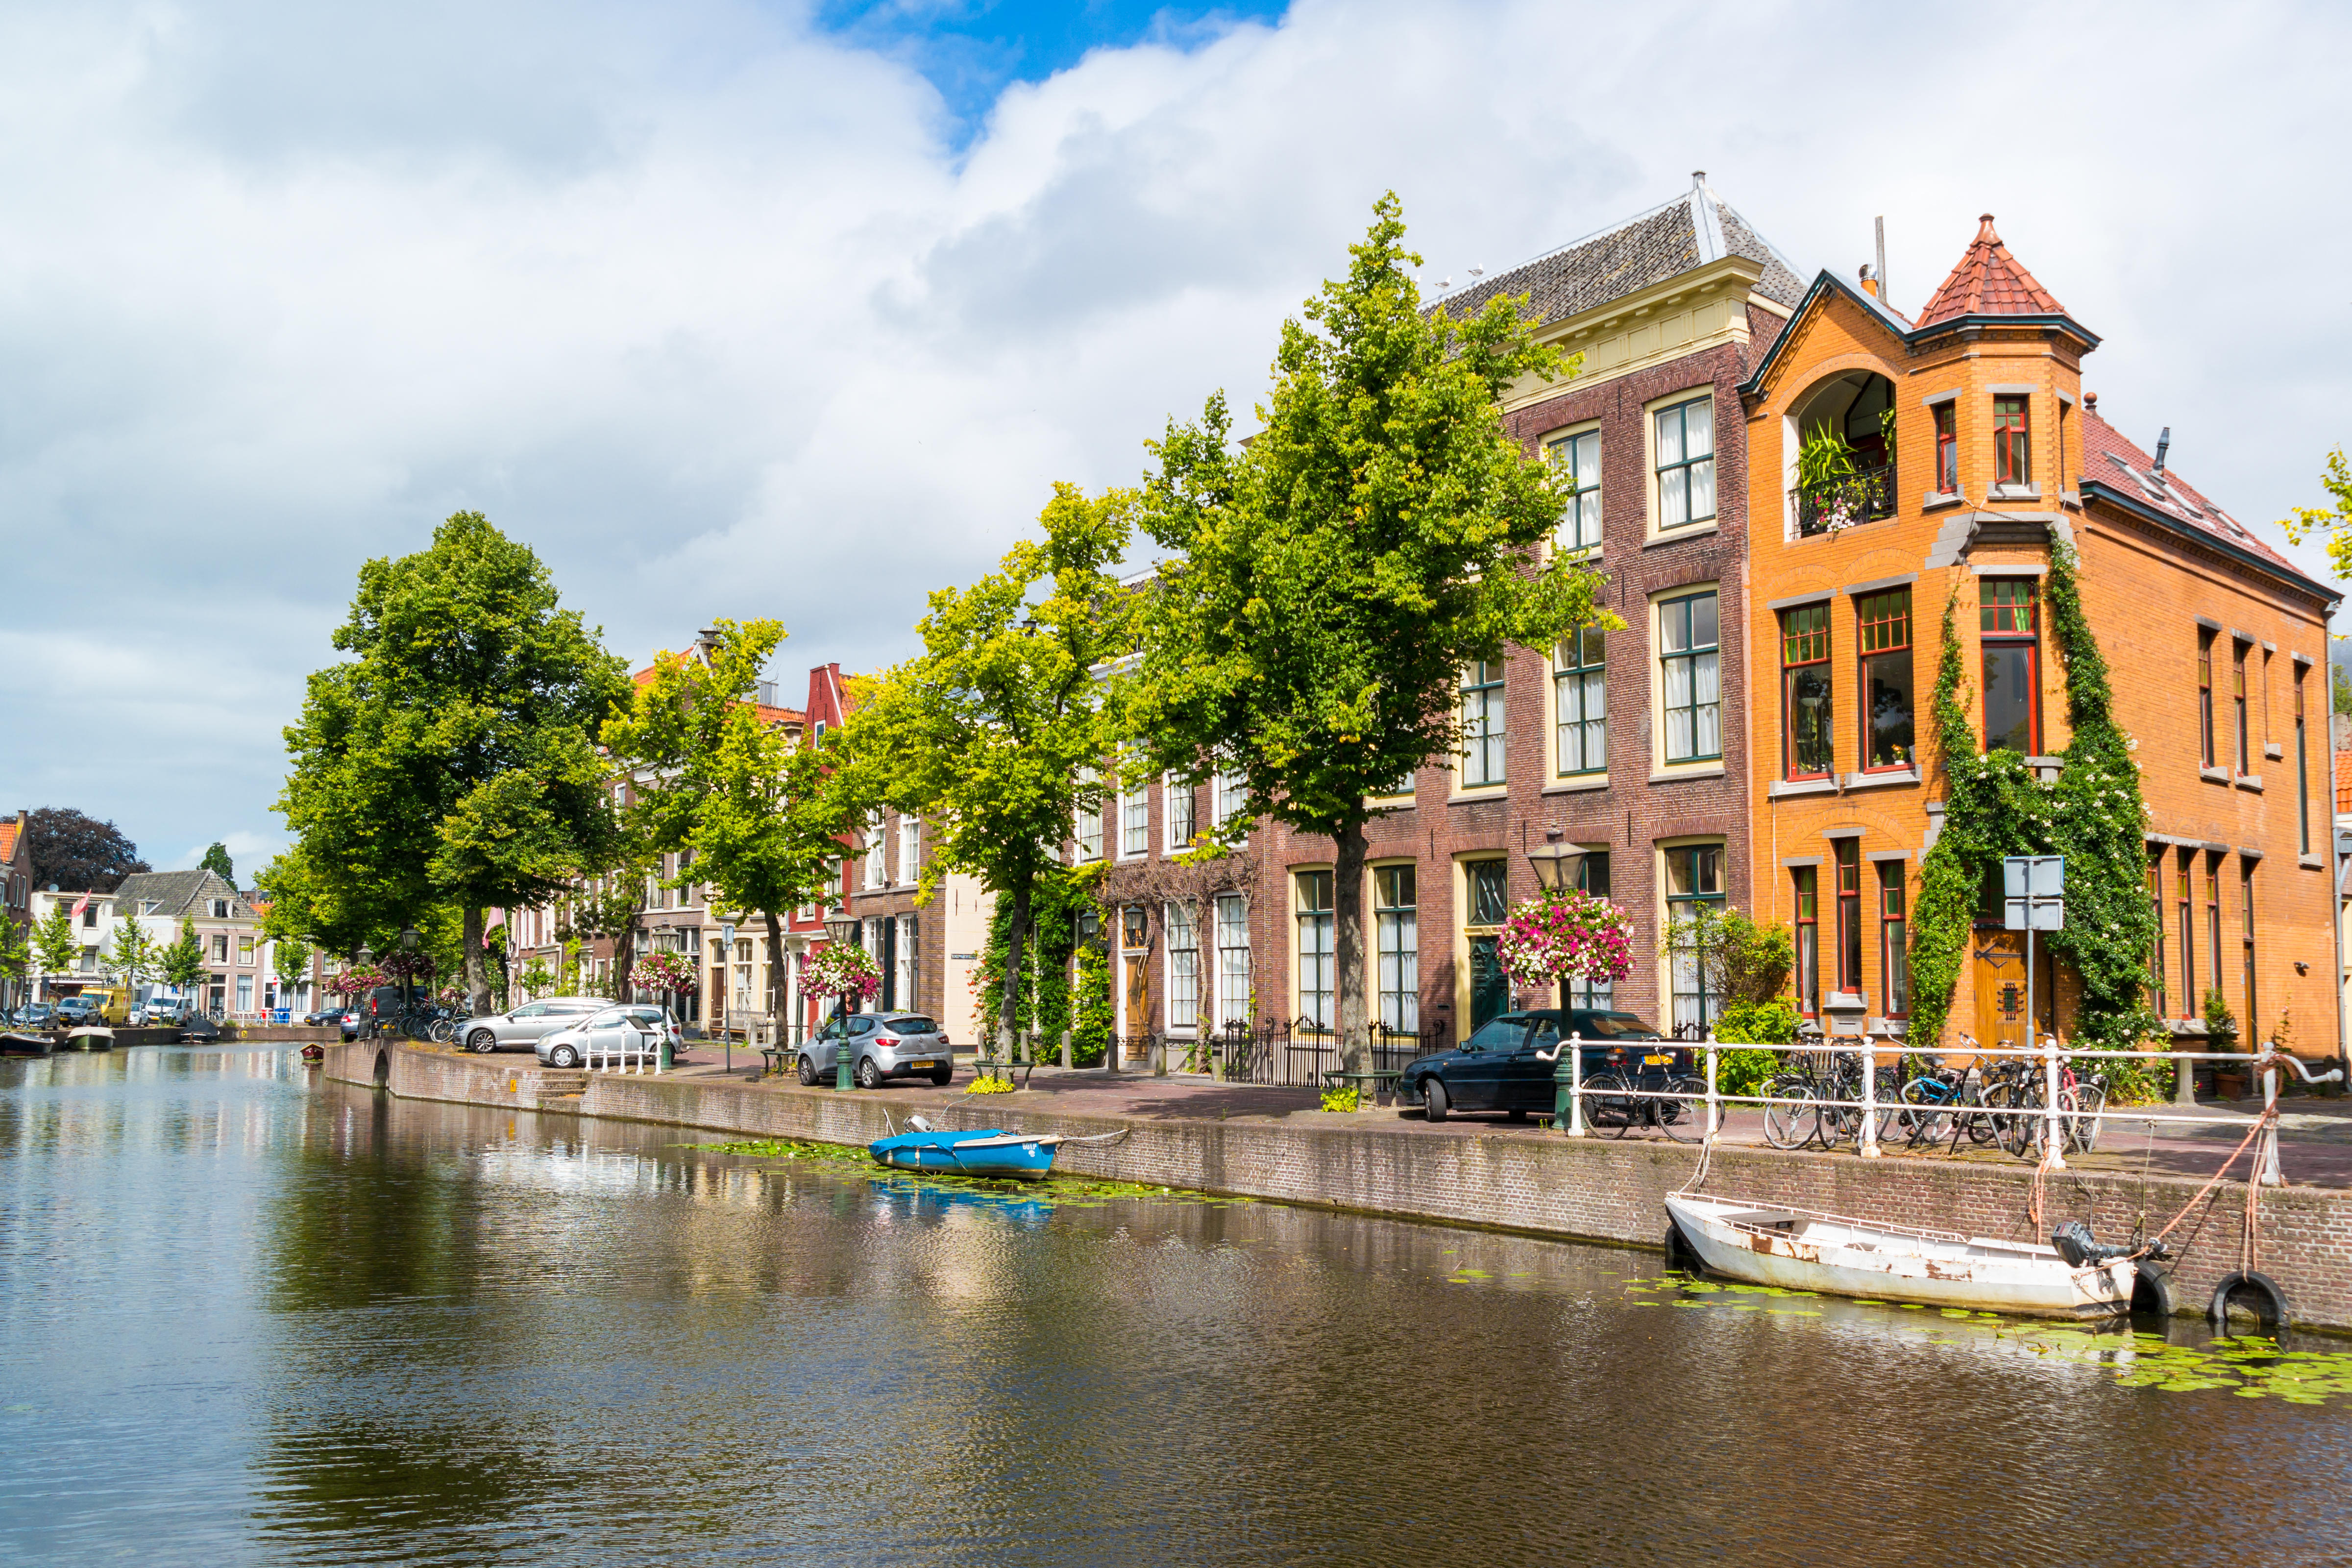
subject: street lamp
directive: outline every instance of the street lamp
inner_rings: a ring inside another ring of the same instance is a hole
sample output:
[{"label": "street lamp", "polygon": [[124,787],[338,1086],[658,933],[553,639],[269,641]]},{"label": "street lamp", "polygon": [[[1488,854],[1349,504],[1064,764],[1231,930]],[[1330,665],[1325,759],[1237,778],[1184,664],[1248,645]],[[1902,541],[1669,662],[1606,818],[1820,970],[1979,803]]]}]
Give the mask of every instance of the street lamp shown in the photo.
[{"label": "street lamp", "polygon": [[[1565,837],[1560,829],[1548,829],[1545,847],[1528,850],[1528,858],[1542,891],[1556,893],[1574,889],[1580,879],[1580,868],[1588,851],[1561,841]],[[1559,982],[1559,1005],[1564,1033],[1570,1002],[1570,980],[1563,974]]]},{"label": "street lamp", "polygon": [[[398,945],[404,960],[412,960],[418,944],[419,933],[414,926],[404,926],[398,934]],[[404,963],[402,978],[404,1015],[414,1006],[413,962]]]},{"label": "street lamp", "polygon": [[[836,1091],[847,1091],[853,1087],[852,1054],[848,1047],[847,1014],[847,992],[844,991],[836,994]],[[855,917],[843,914],[829,919],[824,922],[829,940],[844,948],[856,944],[862,922]]]}]

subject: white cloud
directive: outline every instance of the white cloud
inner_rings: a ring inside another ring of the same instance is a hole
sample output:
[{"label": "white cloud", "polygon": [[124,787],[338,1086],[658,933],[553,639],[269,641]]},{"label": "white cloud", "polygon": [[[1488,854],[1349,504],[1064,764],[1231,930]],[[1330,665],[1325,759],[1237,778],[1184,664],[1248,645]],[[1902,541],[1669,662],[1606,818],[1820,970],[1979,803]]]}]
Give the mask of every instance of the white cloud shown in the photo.
[{"label": "white cloud", "polygon": [[414,549],[446,511],[475,505],[543,552],[571,599],[637,658],[719,614],[777,614],[795,631],[778,671],[789,694],[809,663],[867,667],[905,654],[926,590],[982,570],[1063,479],[1100,485],[1140,471],[1140,441],[1222,384],[1244,409],[1258,392],[1279,319],[1340,262],[1375,196],[1394,186],[1435,272],[1501,267],[1672,195],[1696,167],[1798,262],[1852,271],[1885,214],[1896,302],[1917,304],[1991,208],[2017,255],[2105,342],[2087,373],[2108,415],[2144,440],[2169,423],[2181,471],[2250,521],[2312,499],[2324,450],[2345,438],[2347,292],[2327,265],[2348,237],[2330,176],[2345,136],[2344,15],[2323,7],[2080,6],[2038,14],[2026,37],[1887,7],[1300,5],[1279,27],[1245,26],[1192,46],[1098,50],[1057,78],[1009,90],[970,147],[949,147],[939,98],[909,68],[746,4],[445,5],[366,14],[255,0],[244,5],[14,5],[0,21],[0,185],[11,197],[0,266],[0,500],[21,616],[0,644],[0,717],[16,735],[144,736],[140,766],[100,765],[87,750],[10,744],[5,805],[76,804],[153,843],[275,844],[278,742],[365,555]]}]

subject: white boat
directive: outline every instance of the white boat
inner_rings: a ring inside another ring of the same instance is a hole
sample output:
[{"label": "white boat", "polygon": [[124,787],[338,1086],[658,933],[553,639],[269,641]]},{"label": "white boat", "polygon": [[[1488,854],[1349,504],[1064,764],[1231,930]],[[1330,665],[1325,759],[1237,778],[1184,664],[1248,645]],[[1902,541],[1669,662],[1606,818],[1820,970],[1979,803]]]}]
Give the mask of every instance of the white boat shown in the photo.
[{"label": "white boat", "polygon": [[1845,1296],[2039,1316],[2099,1318],[2128,1311],[2137,1272],[2134,1262],[2119,1258],[2073,1265],[2054,1247],[1865,1222],[1789,1207],[1762,1206],[1692,1194],[1670,1194],[1664,1199],[1680,1234],[1709,1270],[1748,1282]]}]

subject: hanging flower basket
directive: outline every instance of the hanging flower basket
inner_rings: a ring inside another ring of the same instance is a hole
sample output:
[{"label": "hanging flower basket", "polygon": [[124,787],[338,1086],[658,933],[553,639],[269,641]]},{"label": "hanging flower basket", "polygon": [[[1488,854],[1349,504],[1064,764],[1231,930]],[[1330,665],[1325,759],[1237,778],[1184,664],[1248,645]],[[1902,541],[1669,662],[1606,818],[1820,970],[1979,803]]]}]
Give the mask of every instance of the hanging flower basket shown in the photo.
[{"label": "hanging flower basket", "polygon": [[391,984],[392,978],[381,970],[367,969],[348,971],[327,981],[327,988],[345,996],[360,994]]},{"label": "hanging flower basket", "polygon": [[685,993],[695,988],[698,976],[694,966],[678,952],[664,951],[651,953],[636,960],[631,967],[631,984],[638,989]]},{"label": "hanging flower basket", "polygon": [[1517,984],[1553,984],[1569,978],[1597,984],[1623,980],[1632,971],[1632,922],[1629,916],[1608,900],[1572,889],[1540,893],[1513,909],[1496,940],[1496,960]]},{"label": "hanging flower basket", "polygon": [[878,993],[882,982],[872,959],[862,948],[835,943],[802,959],[803,989],[810,994],[829,997],[847,997],[862,1002]]}]

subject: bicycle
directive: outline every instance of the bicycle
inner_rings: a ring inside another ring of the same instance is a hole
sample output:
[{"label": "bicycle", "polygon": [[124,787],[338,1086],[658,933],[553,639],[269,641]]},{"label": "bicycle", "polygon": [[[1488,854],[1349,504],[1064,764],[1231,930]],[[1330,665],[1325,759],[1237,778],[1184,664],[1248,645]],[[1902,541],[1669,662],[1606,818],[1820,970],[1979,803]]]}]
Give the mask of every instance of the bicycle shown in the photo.
[{"label": "bicycle", "polygon": [[[1584,1080],[1582,1087],[1588,1098],[1587,1116],[1594,1128],[1620,1140],[1637,1123],[1654,1127],[1675,1142],[1698,1142],[1706,1136],[1705,1079],[1676,1063],[1677,1051],[1644,1053],[1636,1064],[1630,1052],[1612,1050],[1607,1058],[1609,1065]],[[1694,1099],[1664,1098],[1660,1095],[1690,1096]]]}]

